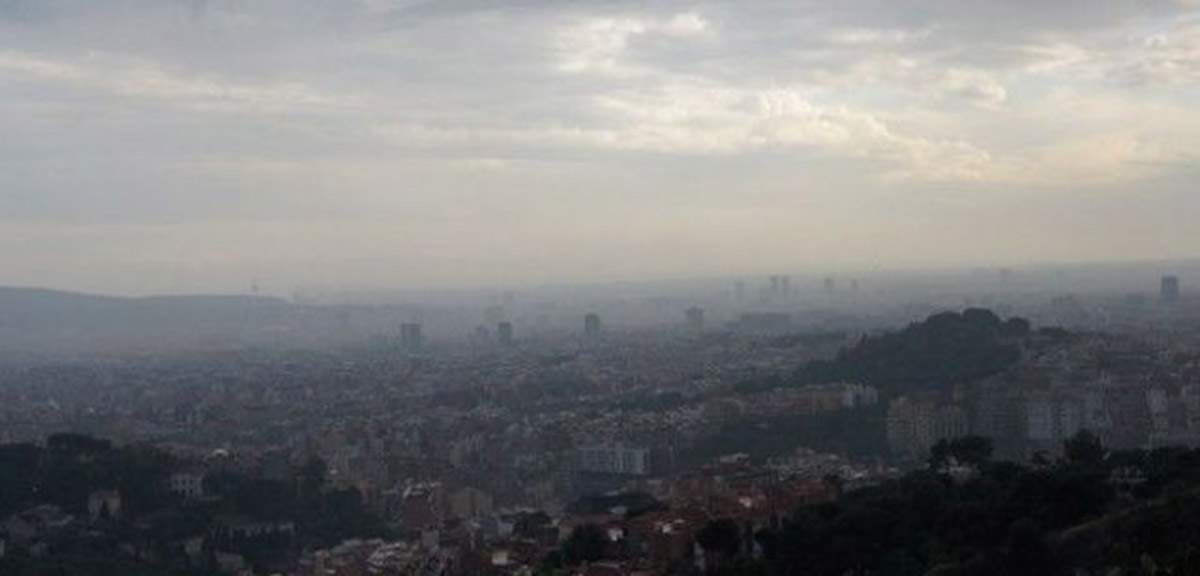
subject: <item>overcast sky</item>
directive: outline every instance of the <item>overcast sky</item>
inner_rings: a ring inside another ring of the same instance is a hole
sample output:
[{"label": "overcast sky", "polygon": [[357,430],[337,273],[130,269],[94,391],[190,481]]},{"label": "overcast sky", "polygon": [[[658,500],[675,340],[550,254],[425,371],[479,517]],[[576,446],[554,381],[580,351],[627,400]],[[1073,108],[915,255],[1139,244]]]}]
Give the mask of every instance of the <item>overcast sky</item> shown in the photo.
[{"label": "overcast sky", "polygon": [[1200,256],[1200,5],[1183,0],[1041,0],[644,2],[521,0],[0,0],[0,282],[119,293],[245,291],[255,279],[272,293],[307,286],[414,287],[564,282],[731,274]]}]

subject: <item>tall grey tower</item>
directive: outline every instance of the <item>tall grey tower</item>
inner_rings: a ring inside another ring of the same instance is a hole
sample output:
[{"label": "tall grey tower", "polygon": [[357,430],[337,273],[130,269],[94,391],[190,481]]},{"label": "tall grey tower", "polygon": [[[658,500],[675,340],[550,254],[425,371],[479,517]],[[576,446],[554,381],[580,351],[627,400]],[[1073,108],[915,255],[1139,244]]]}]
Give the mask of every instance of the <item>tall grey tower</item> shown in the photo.
[{"label": "tall grey tower", "polygon": [[1162,276],[1160,290],[1160,297],[1163,302],[1177,302],[1180,296],[1180,282],[1178,277],[1173,275]]},{"label": "tall grey tower", "polygon": [[694,306],[687,309],[685,313],[686,317],[686,323],[688,331],[693,334],[699,334],[703,333],[704,325],[704,309]]},{"label": "tall grey tower", "polygon": [[500,344],[507,346],[513,345],[514,339],[513,323],[507,321],[498,322],[497,329],[497,334]]},{"label": "tall grey tower", "polygon": [[402,349],[406,351],[413,352],[419,351],[423,345],[422,336],[421,324],[417,323],[403,323],[401,326],[401,332],[400,336]]},{"label": "tall grey tower", "polygon": [[600,336],[601,326],[600,317],[594,313],[590,313],[585,316],[584,329],[584,334],[587,339],[595,339]]}]

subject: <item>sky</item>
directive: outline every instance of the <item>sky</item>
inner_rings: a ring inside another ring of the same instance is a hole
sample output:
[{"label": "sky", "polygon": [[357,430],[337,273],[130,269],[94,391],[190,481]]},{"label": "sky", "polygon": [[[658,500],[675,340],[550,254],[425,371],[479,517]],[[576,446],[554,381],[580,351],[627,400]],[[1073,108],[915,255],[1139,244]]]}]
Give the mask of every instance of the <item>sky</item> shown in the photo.
[{"label": "sky", "polygon": [[122,294],[247,291],[253,283],[274,294],[307,287],[424,288],[583,282],[748,274],[1200,257],[1200,3],[1186,0],[1024,0],[641,2],[612,0],[0,0],[0,282]]}]

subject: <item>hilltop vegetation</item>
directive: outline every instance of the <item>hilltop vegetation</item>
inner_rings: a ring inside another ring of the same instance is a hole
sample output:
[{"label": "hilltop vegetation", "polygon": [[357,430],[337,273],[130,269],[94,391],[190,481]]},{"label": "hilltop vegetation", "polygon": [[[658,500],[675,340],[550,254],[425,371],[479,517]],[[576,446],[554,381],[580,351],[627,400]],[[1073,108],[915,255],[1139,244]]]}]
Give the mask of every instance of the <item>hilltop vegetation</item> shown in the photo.
[{"label": "hilltop vegetation", "polygon": [[809,384],[842,381],[850,381],[871,385],[890,395],[930,391],[943,391],[954,385],[975,380],[996,374],[1015,365],[1021,358],[1021,344],[1032,334],[1029,322],[1020,318],[1002,320],[993,312],[983,309],[968,309],[961,313],[951,312],[939,313],[896,332],[864,337],[852,347],[843,350],[832,360],[811,362],[798,371],[798,381]]}]

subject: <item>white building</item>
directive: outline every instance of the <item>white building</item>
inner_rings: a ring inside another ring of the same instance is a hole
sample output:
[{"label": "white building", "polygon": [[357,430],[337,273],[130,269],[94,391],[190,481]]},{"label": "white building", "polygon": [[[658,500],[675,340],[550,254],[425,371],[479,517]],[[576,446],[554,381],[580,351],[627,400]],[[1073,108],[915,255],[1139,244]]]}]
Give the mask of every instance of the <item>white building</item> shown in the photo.
[{"label": "white building", "polygon": [[168,483],[168,487],[171,492],[188,500],[198,500],[204,496],[204,491],[203,487],[204,475],[198,472],[175,472],[169,478]]},{"label": "white building", "polygon": [[844,408],[852,408],[862,406],[870,406],[875,405],[878,401],[878,391],[873,387],[860,384],[848,384],[841,384],[843,398],[842,403]]},{"label": "white building", "polygon": [[651,468],[650,450],[645,448],[631,448],[618,443],[581,448],[579,452],[579,470],[586,472],[643,476],[650,474]]}]

